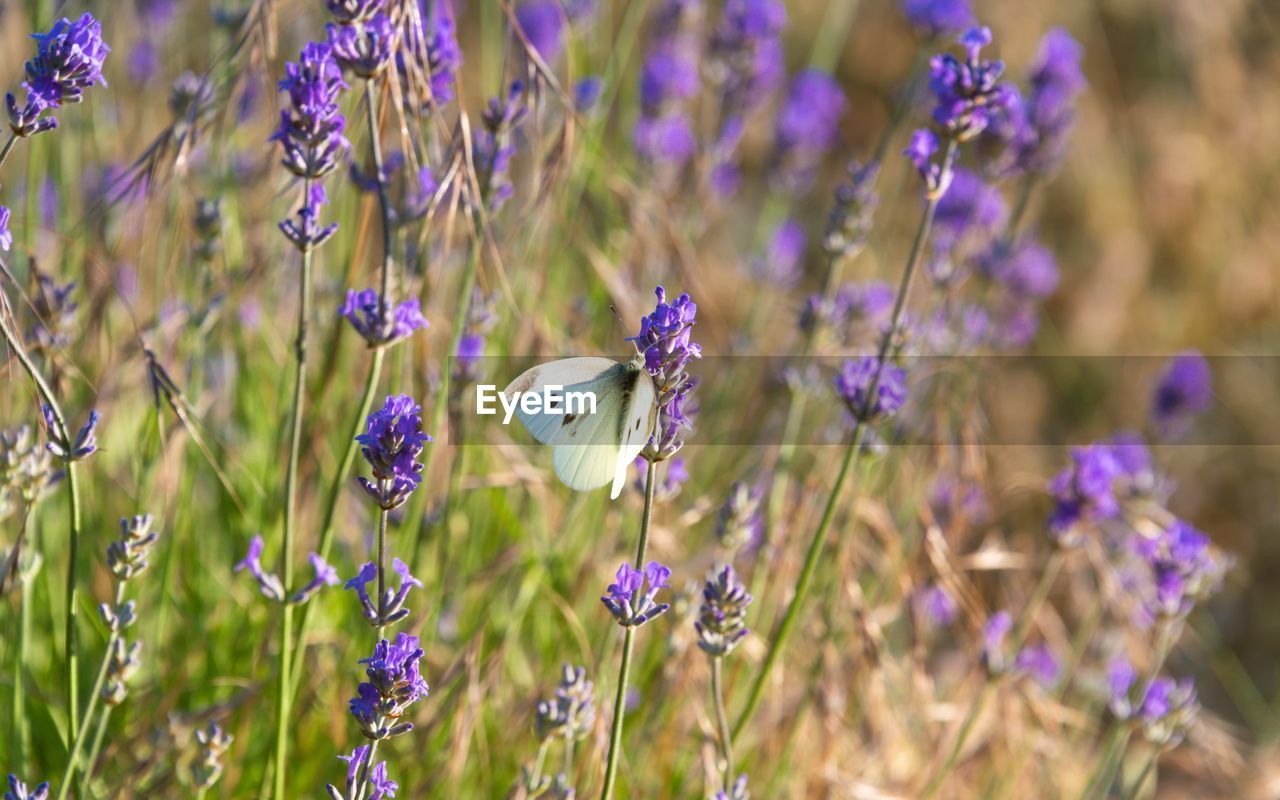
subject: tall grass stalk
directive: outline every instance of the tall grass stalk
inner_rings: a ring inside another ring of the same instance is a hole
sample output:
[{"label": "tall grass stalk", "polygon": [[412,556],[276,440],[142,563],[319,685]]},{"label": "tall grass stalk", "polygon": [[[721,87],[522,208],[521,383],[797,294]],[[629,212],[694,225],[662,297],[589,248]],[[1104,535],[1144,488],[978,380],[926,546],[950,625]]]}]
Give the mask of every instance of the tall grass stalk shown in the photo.
[{"label": "tall grass stalk", "polygon": [[[618,766],[621,756],[625,711],[626,692],[632,663],[636,626],[627,626],[625,632],[614,706],[614,716],[611,724],[609,749],[607,756],[604,780],[600,796],[602,800],[611,800],[614,791]],[[656,485],[656,462],[648,461],[645,478],[645,496],[635,562],[637,569],[643,569],[647,550]]]},{"label": "tall grass stalk", "polygon": [[[283,541],[280,562],[280,577],[286,593],[293,582],[292,554],[296,522],[295,510],[307,364],[307,348],[312,286],[313,248],[308,244],[302,251],[302,268],[295,354],[294,392],[290,414],[290,441],[286,480]],[[291,699],[290,685],[293,650],[293,606],[286,597],[282,607],[277,695],[277,710],[275,749],[274,798],[284,800],[286,796],[288,740]],[[312,179],[308,178],[303,181],[303,203],[310,202]]]},{"label": "tall grass stalk", "polygon": [[[859,420],[855,425],[836,478],[827,499],[821,519],[810,540],[805,559],[794,593],[770,642],[764,661],[756,673],[748,693],[747,700],[734,726],[733,736],[740,736],[757,708],[770,675],[795,625],[812,580],[847,477],[858,463],[866,433],[866,425]],[[913,240],[897,292],[889,324],[879,344],[877,371],[867,391],[868,402],[874,402],[885,360],[897,334],[910,290],[928,238],[941,194],[930,193]],[[942,171],[944,175],[951,172],[957,153],[957,142],[950,140],[943,158]]]}]

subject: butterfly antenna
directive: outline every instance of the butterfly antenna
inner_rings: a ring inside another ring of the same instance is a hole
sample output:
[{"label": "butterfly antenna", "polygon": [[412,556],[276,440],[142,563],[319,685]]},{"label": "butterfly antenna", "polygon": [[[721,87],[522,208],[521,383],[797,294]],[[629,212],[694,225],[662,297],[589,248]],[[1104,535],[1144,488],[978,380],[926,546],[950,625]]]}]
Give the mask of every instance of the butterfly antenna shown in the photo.
[{"label": "butterfly antenna", "polygon": [[634,338],[630,336],[626,325],[614,304],[610,304],[609,307],[619,325],[624,332],[626,340],[632,344],[637,354],[642,353]]}]

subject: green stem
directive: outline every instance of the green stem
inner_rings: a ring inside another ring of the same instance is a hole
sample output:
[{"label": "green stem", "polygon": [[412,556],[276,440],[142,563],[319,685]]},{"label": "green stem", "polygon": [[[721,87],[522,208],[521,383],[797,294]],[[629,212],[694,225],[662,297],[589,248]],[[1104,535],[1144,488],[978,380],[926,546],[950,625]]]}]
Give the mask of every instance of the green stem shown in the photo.
[{"label": "green stem", "polygon": [[[84,716],[74,731],[74,738],[69,748],[67,761],[57,795],[58,800],[64,800],[68,795],[73,777],[79,762],[79,757],[89,731],[90,724],[96,711],[109,668],[114,645],[120,637],[118,631],[112,631],[108,637],[101,664],[98,671]],[[115,596],[115,607],[124,604],[125,582],[118,582]]]},{"label": "green stem", "polygon": [[[295,511],[298,477],[298,467],[306,386],[307,350],[312,284],[312,247],[303,248],[295,360],[294,392],[290,416],[290,442],[286,478],[283,539],[280,560],[280,574],[285,593],[280,632],[280,663],[277,679],[277,710],[275,752],[274,797],[278,800],[285,800],[287,783],[288,732],[291,702],[290,684],[293,649],[293,606],[287,595],[293,582],[292,554],[296,524]],[[312,180],[308,177],[304,182],[304,203],[309,201]]]},{"label": "green stem", "polygon": [[731,792],[734,779],[734,764],[732,740],[732,736],[726,712],[723,685],[722,665],[723,657],[718,655],[712,658],[711,670],[712,682],[712,693],[720,739],[721,753],[724,763],[722,785],[726,794]]},{"label": "green stem", "polygon": [[11,133],[11,134],[2,149],[0,149],[0,166],[2,166],[6,161],[18,138],[16,133]]},{"label": "green stem", "polygon": [[1143,768],[1124,794],[1125,800],[1134,800],[1148,777],[1157,765],[1159,754],[1159,750],[1153,750],[1153,752],[1149,755]]},{"label": "green stem", "polygon": [[[625,712],[625,702],[633,655],[636,626],[627,626],[625,634],[614,707],[614,715],[611,726],[609,751],[607,757],[604,781],[601,792],[601,800],[611,800],[616,783],[618,767],[621,755]],[[656,485],[656,462],[648,461],[645,482],[645,496],[640,533],[635,561],[636,569],[643,569],[647,549]]]},{"label": "green stem", "polygon": [[[327,560],[336,531],[336,512],[359,448],[355,438],[361,432],[374,401],[385,355],[385,348],[376,348],[373,354],[362,399],[351,426],[347,446],[331,484],[322,522],[322,530],[318,551],[320,558]],[[296,666],[301,663],[301,656],[306,646],[307,636],[314,618],[312,613],[316,603],[308,602],[302,609],[292,664]],[[301,678],[301,670],[294,669],[291,678],[290,698],[296,697]]]},{"label": "green stem", "polygon": [[380,276],[379,315],[383,329],[379,334],[386,335],[389,331],[389,318],[387,313],[391,305],[390,292],[391,288],[394,245],[391,206],[384,173],[384,161],[381,148],[376,98],[373,79],[365,80],[364,91],[367,108],[371,155],[373,162],[381,217],[383,245],[384,250]]},{"label": "green stem", "polygon": [[113,710],[112,706],[104,707],[100,716],[90,751],[84,765],[84,773],[81,777],[80,785],[82,796],[89,797],[88,788],[95,771],[104,742],[109,720]]},{"label": "green stem", "polygon": [[1081,800],[1092,800],[1100,791],[1105,794],[1106,788],[1110,786],[1123,761],[1124,752],[1132,732],[1126,724],[1113,724],[1107,738],[1103,757],[1081,796]]},{"label": "green stem", "polygon": [[[380,641],[385,637],[384,604],[386,589],[387,543],[387,534],[389,511],[380,508],[376,542],[377,576],[378,593],[374,604],[378,617],[378,623],[376,627],[376,641]],[[389,491],[389,481],[382,481],[381,490],[384,494]]]},{"label": "green stem", "polygon": [[14,671],[13,693],[14,751],[17,756],[17,764],[24,765],[29,764],[30,748],[30,724],[26,708],[25,672],[30,644],[32,615],[33,582],[32,577],[34,570],[25,575],[20,568],[18,578],[21,582],[18,645],[16,649],[16,663]]}]

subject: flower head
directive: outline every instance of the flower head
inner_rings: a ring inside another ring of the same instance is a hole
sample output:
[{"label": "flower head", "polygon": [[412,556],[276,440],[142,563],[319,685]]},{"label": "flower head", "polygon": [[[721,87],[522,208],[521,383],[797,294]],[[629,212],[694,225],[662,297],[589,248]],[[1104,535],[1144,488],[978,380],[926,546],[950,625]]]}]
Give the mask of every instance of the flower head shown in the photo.
[{"label": "flower head", "polygon": [[383,311],[380,296],[374,288],[360,291],[348,290],[344,304],[338,310],[339,314],[348,320],[357,333],[368,342],[371,347],[383,346],[407,338],[415,331],[428,327],[428,322],[422,314],[418,298],[414,296],[403,301],[390,310],[391,318],[384,323],[382,317]]},{"label": "flower head", "polygon": [[288,240],[301,252],[307,252],[321,246],[332,237],[339,227],[336,222],[323,227],[319,221],[321,211],[328,202],[328,197],[323,185],[317,182],[313,184],[294,218],[281,221],[277,226]]},{"label": "flower head", "polygon": [[1055,500],[1055,506],[1049,521],[1049,533],[1060,545],[1069,547],[1078,544],[1082,533],[1081,526],[1114,517],[1119,513],[1119,505],[1114,490],[1114,483],[1123,472],[1110,445],[1094,444],[1084,447],[1073,448],[1071,455],[1072,463],[1050,482],[1049,489]]},{"label": "flower head", "polygon": [[760,487],[754,487],[745,482],[738,481],[731,486],[727,498],[718,511],[715,522],[715,535],[720,544],[726,548],[733,550],[753,544],[761,538],[764,524],[761,509],[763,493]]},{"label": "flower head", "polygon": [[373,655],[359,662],[365,664],[368,681],[359,685],[358,696],[349,702],[350,710],[367,738],[376,740],[400,735],[413,729],[411,723],[398,721],[413,703],[429,694],[429,688],[420,673],[419,662],[424,653],[417,637],[400,632],[394,642],[383,639],[376,644]]},{"label": "flower head", "polygon": [[783,106],[777,117],[773,158],[775,172],[785,185],[795,191],[803,191],[810,185],[815,171],[827,153],[837,142],[839,135],[839,124],[848,103],[843,91],[830,74],[814,69],[809,69],[800,73],[793,79]]},{"label": "flower head", "polygon": [[782,0],[727,0],[710,41],[710,71],[715,82],[720,86],[722,115],[726,117],[739,117],[766,102],[783,78],[784,66],[781,34],[787,23],[787,12]]},{"label": "flower head", "polygon": [[37,42],[37,55],[25,64],[27,81],[23,84],[29,93],[41,97],[49,107],[56,108],[63,104],[81,102],[84,89],[100,84],[107,85],[102,73],[102,67],[110,49],[102,40],[100,23],[87,11],[75,23],[64,17],[53,25],[48,33],[31,35]]},{"label": "flower head", "polygon": [[835,200],[829,213],[822,240],[823,249],[830,257],[851,258],[865,246],[873,222],[873,218],[879,199],[876,189],[880,166],[874,162],[864,165],[854,161],[848,165],[848,180],[838,185],[835,191]]},{"label": "flower head", "polygon": [[586,678],[585,667],[574,667],[566,663],[562,669],[561,681],[550,698],[539,701],[535,710],[534,729],[539,740],[559,738],[569,741],[581,740],[590,734],[595,722],[594,693],[594,684]]},{"label": "flower head", "polygon": [[725,565],[707,580],[702,592],[703,600],[695,627],[699,636],[699,647],[712,656],[724,656],[733,650],[749,634],[745,622],[746,610],[753,598],[738,578],[730,565]]},{"label": "flower head", "polygon": [[946,251],[964,238],[990,239],[999,230],[1003,228],[1007,215],[1006,205],[998,189],[982,180],[978,175],[964,168],[955,168],[952,173],[949,187],[937,204],[934,226],[936,248]]},{"label": "flower head", "polygon": [[233,567],[233,572],[239,572],[247,569],[258,583],[261,594],[269,599],[279,602],[283,602],[285,598],[285,590],[280,580],[275,574],[266,572],[261,563],[261,558],[264,547],[263,538],[259,535],[255,535],[251,540],[245,557]]},{"label": "flower head", "polygon": [[1144,599],[1148,612],[1155,616],[1168,618],[1185,616],[1197,603],[1209,598],[1220,589],[1225,575],[1232,565],[1232,560],[1214,548],[1208,536],[1182,520],[1176,520],[1153,536],[1134,533],[1134,548],[1150,569],[1150,587]]},{"label": "flower head", "polygon": [[836,391],[856,420],[863,422],[879,421],[895,414],[905,402],[907,395],[905,370],[894,364],[882,362],[878,357],[862,356],[845,361],[834,380]]},{"label": "flower head", "polygon": [[379,627],[389,625],[402,619],[410,613],[404,605],[411,587],[423,588],[423,583],[411,574],[408,566],[400,558],[393,558],[393,569],[399,577],[399,586],[394,589],[388,586],[376,605],[368,592],[367,585],[376,582],[378,577],[377,566],[372,562],[365,563],[355,577],[345,583],[344,588],[356,591],[362,607],[363,614],[373,627]]},{"label": "flower head", "polygon": [[327,24],[328,38],[334,58],[345,69],[362,78],[373,78],[383,71],[390,62],[394,51],[397,34],[390,18],[384,13],[378,12],[368,19],[357,23],[337,25]]},{"label": "flower head", "polygon": [[958,33],[974,24],[975,20],[970,0],[902,0],[901,7],[903,14],[922,37],[931,38]]},{"label": "flower head", "polygon": [[1013,168],[1037,174],[1051,173],[1058,166],[1066,152],[1068,139],[1075,120],[1074,100],[1087,85],[1079,64],[1084,50],[1064,29],[1054,28],[1045,35],[1031,73],[1029,91],[1025,101],[1017,108],[1011,128]]},{"label": "flower head", "polygon": [[10,216],[11,214],[10,209],[4,206],[0,206],[0,251],[8,251],[12,248],[13,237],[9,228]]},{"label": "flower head", "polygon": [[339,755],[338,758],[347,762],[348,767],[344,793],[331,784],[327,786],[330,797],[339,800],[354,800],[362,790],[362,783],[366,776],[370,790],[369,800],[382,800],[382,798],[394,798],[399,788],[398,783],[387,776],[387,766],[385,760],[372,767],[368,766],[372,748],[368,745],[361,745],[348,755]]},{"label": "flower head", "polygon": [[937,628],[949,627],[955,620],[958,610],[957,604],[945,587],[937,583],[932,583],[919,589],[913,596],[913,608],[918,619],[926,625]]},{"label": "flower head", "polygon": [[1177,437],[1189,427],[1194,417],[1207,411],[1212,406],[1212,373],[1207,361],[1198,351],[1188,350],[1173,356],[1160,379],[1153,396],[1151,416],[1156,427],[1165,438]]},{"label": "flower head", "polygon": [[692,428],[691,395],[698,382],[685,371],[689,360],[702,358],[702,347],[690,339],[698,307],[687,293],[668,304],[664,286],[656,288],[657,305],[654,311],[642,318],[639,334],[631,339],[642,352],[646,368],[654,382],[659,410],[655,433],[642,456],[651,461],[660,461],[671,457],[683,446],[682,431]]},{"label": "flower head", "polygon": [[34,787],[34,789],[29,789],[27,784],[19,780],[15,774],[8,774],[8,790],[4,796],[4,800],[48,800],[50,788],[49,782],[43,782]]},{"label": "flower head", "polygon": [[518,26],[529,46],[546,64],[554,64],[560,53],[564,31],[565,17],[557,0],[526,0],[516,8],[515,16]]},{"label": "flower head", "polygon": [[385,510],[391,510],[402,504],[420,483],[423,465],[418,460],[431,437],[422,431],[421,408],[409,395],[388,396],[383,407],[368,416],[365,432],[355,438],[362,446],[362,454],[371,467],[375,480],[359,478],[360,486]]},{"label": "flower head", "polygon": [[967,53],[961,60],[948,52],[931,59],[929,85],[935,97],[933,120],[949,136],[960,141],[971,139],[984,131],[996,116],[1005,114],[1019,102],[1016,90],[1012,85],[1000,82],[1004,69],[1003,62],[981,59],[981,50],[992,41],[990,30],[984,27],[974,27],[967,30],[958,40]]},{"label": "flower head", "polygon": [[51,406],[46,405],[42,407],[48,442],[45,446],[54,456],[66,462],[83,460],[97,451],[96,429],[102,416],[95,410],[90,411],[89,418],[79,430],[73,441],[68,441]]},{"label": "flower head", "polygon": [[618,570],[615,583],[610,585],[602,601],[621,626],[628,627],[639,627],[670,609],[670,604],[656,602],[657,593],[662,589],[667,588],[671,570],[657,562],[650,562],[642,571],[634,568],[628,563],[624,563]]},{"label": "flower head", "polygon": [[351,146],[344,134],[346,119],[341,113],[338,101],[341,91],[347,88],[331,44],[314,42],[304,46],[298,61],[285,64],[285,76],[279,83],[279,89],[288,95],[288,104],[281,112],[281,123],[271,139],[280,143],[284,153],[282,164],[298,177],[318,178],[331,172]]}]

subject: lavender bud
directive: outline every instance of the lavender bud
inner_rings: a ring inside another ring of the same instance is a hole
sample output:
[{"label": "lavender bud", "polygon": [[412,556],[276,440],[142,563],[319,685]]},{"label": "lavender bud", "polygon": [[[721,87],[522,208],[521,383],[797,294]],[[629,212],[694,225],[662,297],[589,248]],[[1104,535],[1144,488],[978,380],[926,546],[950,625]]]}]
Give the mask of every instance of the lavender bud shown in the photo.
[{"label": "lavender bud", "polygon": [[126,699],[128,692],[127,681],[137,672],[141,664],[139,657],[142,643],[137,641],[130,645],[122,638],[116,638],[109,654],[106,682],[102,691],[102,700],[108,705],[119,705]]},{"label": "lavender bud", "polygon": [[50,788],[49,782],[42,782],[33,789],[29,789],[27,784],[19,780],[15,774],[8,774],[8,781],[9,790],[4,794],[4,800],[48,800]]},{"label": "lavender bud", "polygon": [[355,437],[362,446],[361,452],[373,471],[375,482],[360,476],[358,481],[367,494],[384,510],[391,510],[403,504],[420,483],[423,466],[419,460],[426,444],[433,439],[422,431],[421,408],[409,395],[388,396],[383,408],[369,415],[365,433]]},{"label": "lavender bud", "polygon": [[702,346],[690,340],[698,308],[688,294],[682,294],[672,303],[667,303],[665,289],[660,285],[655,291],[658,302],[655,310],[642,319],[640,333],[631,339],[644,354],[645,365],[657,389],[659,410],[655,433],[641,455],[649,461],[661,461],[673,457],[684,444],[683,431],[691,430],[696,409],[692,402],[692,393],[698,381],[686,372],[688,361],[702,358]]},{"label": "lavender bud", "polygon": [[874,162],[864,166],[855,161],[848,165],[849,180],[836,188],[834,205],[829,214],[822,241],[824,250],[831,258],[850,258],[856,255],[865,245],[872,226],[874,213],[878,204],[876,185],[880,166]]},{"label": "lavender bud", "polygon": [[739,581],[730,565],[726,565],[708,579],[703,589],[703,601],[695,627],[699,636],[699,646],[710,655],[718,657],[728,655],[749,633],[745,623],[746,610],[753,598],[744,585]]},{"label": "lavender bud", "polygon": [[736,550],[756,540],[762,531],[763,521],[760,513],[762,498],[762,492],[759,487],[753,487],[745,482],[738,481],[733,484],[726,499],[717,514],[715,525],[715,536],[722,546],[729,550]]},{"label": "lavender bud", "polygon": [[200,747],[198,757],[192,767],[192,776],[194,787],[202,790],[210,788],[217,782],[223,770],[222,757],[229,748],[234,737],[220,728],[216,722],[210,721],[207,728],[195,730],[195,738]]},{"label": "lavender bud", "polygon": [[535,734],[540,741],[555,738],[571,741],[584,739],[590,734],[595,722],[594,693],[594,684],[586,678],[585,668],[564,664],[562,671],[562,678],[552,697],[541,700],[537,705],[534,722]]}]

